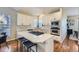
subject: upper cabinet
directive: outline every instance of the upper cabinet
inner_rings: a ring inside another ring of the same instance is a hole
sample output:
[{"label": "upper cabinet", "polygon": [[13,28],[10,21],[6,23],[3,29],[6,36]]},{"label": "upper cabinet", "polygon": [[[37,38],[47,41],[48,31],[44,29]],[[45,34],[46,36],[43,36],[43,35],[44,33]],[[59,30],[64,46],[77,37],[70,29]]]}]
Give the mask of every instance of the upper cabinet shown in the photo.
[{"label": "upper cabinet", "polygon": [[30,25],[32,20],[32,16],[29,16],[25,14],[19,13],[17,15],[17,25]]},{"label": "upper cabinet", "polygon": [[40,15],[39,20],[41,20],[44,26],[45,25],[49,25],[50,19],[49,21],[49,16],[47,15]]},{"label": "upper cabinet", "polygon": [[23,16],[23,25],[30,25],[31,17],[32,16],[24,15]]},{"label": "upper cabinet", "polygon": [[60,10],[51,14],[50,15],[50,19],[53,20],[55,19],[57,21],[61,20],[62,16],[62,8],[60,8]]}]

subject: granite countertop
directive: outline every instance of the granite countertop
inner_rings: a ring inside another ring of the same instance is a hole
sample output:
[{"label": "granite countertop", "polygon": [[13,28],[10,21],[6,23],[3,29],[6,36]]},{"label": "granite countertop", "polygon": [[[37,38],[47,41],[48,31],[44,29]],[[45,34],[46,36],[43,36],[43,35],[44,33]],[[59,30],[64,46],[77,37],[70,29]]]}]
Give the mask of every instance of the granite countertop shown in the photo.
[{"label": "granite countertop", "polygon": [[54,36],[53,35],[49,34],[48,33],[39,35],[35,35],[31,33],[28,32],[30,31],[20,31],[22,32],[17,32],[17,35],[24,37],[31,41],[35,43],[42,43],[49,39],[50,39]]}]

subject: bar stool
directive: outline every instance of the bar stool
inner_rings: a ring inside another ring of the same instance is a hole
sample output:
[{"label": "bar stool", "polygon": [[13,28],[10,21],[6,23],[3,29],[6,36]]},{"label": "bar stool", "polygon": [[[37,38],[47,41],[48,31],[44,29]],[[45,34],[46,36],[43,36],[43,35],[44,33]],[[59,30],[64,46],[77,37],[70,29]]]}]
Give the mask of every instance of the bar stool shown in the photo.
[{"label": "bar stool", "polygon": [[21,43],[29,41],[30,40],[28,40],[25,38],[24,37],[21,37],[17,39],[21,41]]},{"label": "bar stool", "polygon": [[[20,51],[23,51],[23,42],[29,41],[25,38],[23,37],[21,37],[17,39],[20,41]],[[18,49],[17,48],[17,50],[18,50]]]},{"label": "bar stool", "polygon": [[[30,42],[32,41],[26,41],[28,42],[23,42],[24,46],[27,47],[27,52],[31,52],[32,51],[33,52],[37,52],[37,44]],[[34,46],[36,47],[36,51],[35,51],[31,48]]]},{"label": "bar stool", "polygon": [[27,47],[27,52],[31,52],[31,51],[35,52],[32,48],[34,45],[36,48],[36,53],[37,51],[37,44],[33,43],[27,39],[23,37],[17,39],[25,46],[23,47]]}]

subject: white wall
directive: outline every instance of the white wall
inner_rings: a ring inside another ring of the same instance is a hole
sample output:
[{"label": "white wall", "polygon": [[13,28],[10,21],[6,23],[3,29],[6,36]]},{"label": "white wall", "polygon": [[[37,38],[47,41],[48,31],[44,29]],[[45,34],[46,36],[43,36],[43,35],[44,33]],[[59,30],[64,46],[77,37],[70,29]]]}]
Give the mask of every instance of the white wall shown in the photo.
[{"label": "white wall", "polygon": [[68,8],[63,8],[63,15],[70,16],[74,16],[79,15],[79,8],[77,7],[66,7]]},{"label": "white wall", "polygon": [[3,14],[11,16],[11,38],[14,38],[16,33],[16,25],[17,15],[15,10],[11,8],[7,7],[0,7],[0,13]]}]

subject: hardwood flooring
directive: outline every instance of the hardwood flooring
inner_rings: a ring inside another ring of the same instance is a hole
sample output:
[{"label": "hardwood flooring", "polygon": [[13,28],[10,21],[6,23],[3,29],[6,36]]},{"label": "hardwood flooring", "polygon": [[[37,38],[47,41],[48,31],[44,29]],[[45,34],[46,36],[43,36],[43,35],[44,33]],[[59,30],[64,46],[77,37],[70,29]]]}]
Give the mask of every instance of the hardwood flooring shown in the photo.
[{"label": "hardwood flooring", "polygon": [[[55,52],[77,52],[79,47],[76,41],[72,40],[66,38],[65,40],[63,41],[63,43],[59,43],[60,42],[54,41],[54,50]],[[19,50],[19,51],[17,50],[17,41],[16,40],[10,41],[8,42],[8,47],[4,43],[1,45],[0,52],[23,52]],[[18,49],[20,49],[20,45],[18,46]],[[8,48],[9,47],[9,48]]]},{"label": "hardwood flooring", "polygon": [[8,43],[8,47],[4,44],[6,43],[1,44],[0,52],[17,52],[17,41],[15,40],[10,41]]},{"label": "hardwood flooring", "polygon": [[78,43],[77,41],[71,40],[67,38],[62,42],[64,43],[60,43],[56,41],[54,41],[54,51],[57,52],[78,52],[79,48]]}]

